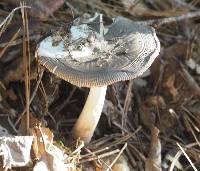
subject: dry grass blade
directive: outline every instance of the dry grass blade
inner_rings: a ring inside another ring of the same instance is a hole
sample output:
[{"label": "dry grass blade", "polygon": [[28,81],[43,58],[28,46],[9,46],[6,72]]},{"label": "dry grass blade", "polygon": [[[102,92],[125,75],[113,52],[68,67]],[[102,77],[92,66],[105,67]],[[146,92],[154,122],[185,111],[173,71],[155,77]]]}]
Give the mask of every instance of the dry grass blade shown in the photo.
[{"label": "dry grass blade", "polygon": [[44,104],[45,111],[44,109],[45,113],[48,113],[48,99],[44,86],[42,80],[41,83],[39,87],[40,90],[44,99],[45,103],[44,102],[45,106]]},{"label": "dry grass blade", "polygon": [[109,150],[109,147],[105,147],[105,148],[95,151],[91,152],[90,151],[90,150],[86,148],[87,152],[88,151],[90,152],[88,154],[81,155],[81,158],[85,158],[93,155],[97,155],[97,154],[102,152],[105,151]]},{"label": "dry grass blade", "polygon": [[178,151],[173,159],[173,160],[169,169],[169,171],[173,171],[176,163],[181,155],[181,151]]},{"label": "dry grass blade", "polygon": [[180,148],[182,152],[189,162],[194,170],[194,171],[198,171],[196,167],[194,165],[189,157],[184,150],[180,145],[181,144],[177,143],[178,147]]},{"label": "dry grass blade", "polygon": [[[115,149],[115,150],[107,152],[103,154],[93,156],[87,159],[83,159],[79,162],[81,163],[84,163],[90,161],[97,160],[110,156],[120,152],[120,150],[119,149]],[[90,154],[93,155],[93,153]]]},{"label": "dry grass blade", "polygon": [[8,48],[18,36],[20,31],[20,28],[13,36],[7,44],[6,42],[6,45],[0,53],[0,59],[2,57],[5,52]]},{"label": "dry grass blade", "polygon": [[80,144],[78,146],[69,156],[73,155],[80,152],[81,150],[84,146],[84,142],[82,141],[80,141]]},{"label": "dry grass blade", "polygon": [[[182,150],[179,150],[174,157],[172,162],[169,168],[169,171],[173,171],[176,164],[178,160],[182,153]],[[192,143],[185,146],[187,148],[191,148],[199,144],[196,143]],[[180,143],[176,143],[177,145]]]},{"label": "dry grass blade", "polygon": [[66,107],[66,106],[70,101],[73,95],[76,90],[76,87],[74,87],[72,91],[70,93],[68,97],[64,102],[65,103],[63,103],[57,107],[55,112],[54,113],[54,117],[58,115],[61,110],[65,107]]},{"label": "dry grass blade", "polygon": [[[132,101],[132,94],[133,96],[132,92],[133,84],[133,80],[129,81],[127,92],[126,98],[125,99],[123,111],[122,118],[122,128],[125,128],[126,126],[127,118],[127,114]],[[123,129],[122,131],[124,132]]]},{"label": "dry grass blade", "polygon": [[180,63],[180,65],[182,69],[182,74],[184,77],[184,79],[186,79],[188,84],[198,97],[199,95],[200,97],[200,88],[197,82],[196,81],[185,68],[183,64]]},{"label": "dry grass blade", "polygon": [[7,17],[3,20],[4,21],[0,23],[0,30],[1,28],[0,33],[0,38],[1,36],[6,29],[8,25],[11,21],[15,12],[18,10],[21,10],[23,8],[32,8],[29,6],[19,6],[21,7],[17,7],[11,11]]},{"label": "dry grass blade", "polygon": [[29,28],[28,24],[27,11],[25,7],[24,9],[25,4],[21,3],[21,10],[23,22],[23,26],[24,30],[23,35],[23,60],[24,64],[25,78],[25,83],[26,99],[27,116],[27,122],[26,124],[27,128],[27,132],[28,134],[29,126],[29,116],[30,100],[30,52],[29,35]]},{"label": "dry grass blade", "polygon": [[[34,98],[37,92],[39,86],[41,82],[44,70],[43,68],[39,74],[39,77],[36,85],[30,99],[29,104],[30,105]],[[17,126],[20,121],[23,115],[26,113],[27,109],[28,108],[25,108],[16,121],[14,125],[16,126],[16,124]]]},{"label": "dry grass blade", "polygon": [[159,134],[159,130],[155,127],[153,127],[151,131],[151,143],[149,152],[148,157],[145,162],[145,171],[162,171],[161,164],[161,143],[158,136]]},{"label": "dry grass blade", "polygon": [[116,162],[126,148],[127,147],[127,143],[126,142],[122,148],[119,153],[110,165],[108,169],[105,171],[109,171],[110,167],[111,169],[112,167]]},{"label": "dry grass blade", "polygon": [[192,127],[193,125],[194,129],[196,127],[197,129],[197,126],[192,122],[190,118],[186,115],[185,117],[184,115],[184,120],[186,125],[188,129],[192,134],[194,138],[199,145],[200,147],[200,143],[197,136],[196,136],[195,132]]},{"label": "dry grass blade", "polygon": [[170,17],[159,19],[155,19],[144,21],[140,21],[136,23],[140,24],[145,25],[162,26],[161,25],[170,23],[179,21],[192,18],[196,17],[200,17],[200,11],[196,11],[194,12],[189,12],[185,14],[179,15],[181,16]]}]

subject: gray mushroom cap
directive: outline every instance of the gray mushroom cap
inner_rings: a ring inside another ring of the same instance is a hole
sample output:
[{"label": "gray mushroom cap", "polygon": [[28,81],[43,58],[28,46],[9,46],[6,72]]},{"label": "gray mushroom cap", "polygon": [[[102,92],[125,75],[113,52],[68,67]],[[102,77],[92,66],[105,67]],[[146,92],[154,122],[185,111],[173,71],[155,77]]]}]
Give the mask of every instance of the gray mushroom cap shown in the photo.
[{"label": "gray mushroom cap", "polygon": [[[143,74],[151,65],[160,52],[160,43],[153,28],[139,25],[128,19],[121,17],[117,17],[111,25],[104,28],[102,21],[102,15],[98,14],[92,19],[88,20],[89,22],[80,23],[75,25],[72,25],[68,33],[63,36],[59,31],[41,41],[36,52],[39,63],[59,77],[75,85],[82,87],[86,87],[105,86],[120,81],[133,79]],[[96,27],[93,27],[96,22]]]}]

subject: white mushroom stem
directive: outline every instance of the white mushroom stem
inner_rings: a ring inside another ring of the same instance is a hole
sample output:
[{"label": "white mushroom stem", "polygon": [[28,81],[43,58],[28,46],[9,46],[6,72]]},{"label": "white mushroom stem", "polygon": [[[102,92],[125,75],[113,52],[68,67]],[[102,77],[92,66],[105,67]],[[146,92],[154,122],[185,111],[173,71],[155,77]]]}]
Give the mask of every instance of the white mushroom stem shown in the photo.
[{"label": "white mushroom stem", "polygon": [[102,87],[92,87],[90,90],[87,100],[83,109],[77,121],[76,122],[72,132],[74,138],[79,138],[82,140],[86,143],[90,142],[101,115],[104,103],[107,87],[108,86],[104,86]]}]

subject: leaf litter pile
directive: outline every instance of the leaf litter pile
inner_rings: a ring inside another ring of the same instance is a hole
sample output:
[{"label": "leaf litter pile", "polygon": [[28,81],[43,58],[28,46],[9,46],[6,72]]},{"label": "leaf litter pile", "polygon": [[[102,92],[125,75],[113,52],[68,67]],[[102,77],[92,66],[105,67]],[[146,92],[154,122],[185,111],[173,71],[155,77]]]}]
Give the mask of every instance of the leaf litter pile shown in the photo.
[{"label": "leaf litter pile", "polygon": [[[169,171],[178,170],[183,171],[200,170],[200,33],[200,0],[136,0],[132,1],[126,0],[109,0],[105,1],[81,0],[30,0],[25,3],[18,0],[1,0],[0,5],[0,170],[33,170],[38,171],[42,170],[93,171],[138,171],[142,170],[149,171]],[[108,22],[119,15],[136,21],[141,24],[153,26],[161,43],[160,53],[150,68],[140,77],[130,81],[119,82],[109,86],[107,92],[102,114],[100,120],[90,143],[86,144],[82,141],[72,139],[72,129],[85,103],[89,90],[88,88],[80,88],[62,80],[38,65],[35,54],[38,43],[43,39],[61,28],[65,28],[67,32],[74,19],[83,15],[93,16],[95,12],[102,13]]]}]

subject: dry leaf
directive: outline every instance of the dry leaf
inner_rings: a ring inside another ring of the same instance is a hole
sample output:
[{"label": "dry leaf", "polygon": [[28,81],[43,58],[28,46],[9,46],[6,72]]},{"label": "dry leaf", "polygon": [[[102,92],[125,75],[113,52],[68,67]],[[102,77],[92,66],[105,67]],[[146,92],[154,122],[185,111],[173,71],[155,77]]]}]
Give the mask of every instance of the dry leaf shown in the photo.
[{"label": "dry leaf", "polygon": [[149,96],[146,101],[148,102],[146,103],[150,106],[152,106],[160,108],[166,108],[166,104],[164,98],[162,96],[156,95],[158,96]]},{"label": "dry leaf", "polygon": [[[26,131],[27,127],[26,129],[27,121],[27,115],[26,114],[22,116],[20,124],[19,129],[18,131],[22,134],[26,134],[27,132]],[[29,128],[33,128],[37,125],[39,125],[42,123],[30,113],[29,116]]]},{"label": "dry leaf", "polygon": [[167,133],[171,134],[173,133],[173,129],[176,123],[177,123],[177,119],[175,115],[172,114],[168,111],[162,111],[165,112],[161,114],[160,121],[157,127],[158,127],[161,132],[165,134],[169,134]]},{"label": "dry leaf", "polygon": [[33,170],[36,171],[75,171],[75,167],[74,163],[70,163],[67,159],[69,157],[57,147],[53,145],[53,133],[47,128],[42,128],[39,126],[40,127],[36,127],[32,130],[34,137],[34,139],[33,150],[37,160],[38,158],[39,160],[36,164]]},{"label": "dry leaf", "polygon": [[146,127],[149,129],[153,128],[151,127],[154,126],[156,117],[154,113],[150,111],[150,109],[144,105],[141,105],[139,110],[140,112],[140,119],[142,123]]},{"label": "dry leaf", "polygon": [[159,131],[155,126],[153,129],[152,127],[151,134],[151,144],[149,153],[148,157],[145,162],[145,171],[159,171],[163,170],[161,168],[161,145],[160,141],[158,137]]},{"label": "dry leaf", "polygon": [[16,101],[18,99],[17,96],[13,90],[14,89],[8,89],[6,93],[7,93],[8,97],[13,101]]},{"label": "dry leaf", "polygon": [[33,152],[35,156],[35,159],[38,160],[40,159],[45,152],[46,151],[45,148],[47,141],[49,145],[49,141],[51,143],[53,143],[53,133],[47,128],[40,127],[36,126],[35,128],[31,130],[33,137],[34,135],[33,146]]},{"label": "dry leaf", "polygon": [[67,171],[75,171],[76,168],[74,164],[73,163],[69,163],[65,164],[64,162],[67,157],[61,150],[52,144],[45,144],[49,146],[47,149],[47,151],[45,151],[41,157],[41,158],[36,164],[33,170],[34,171]]},{"label": "dry leaf", "polygon": [[165,81],[163,85],[163,86],[169,93],[172,97],[173,100],[176,100],[178,92],[174,84],[175,84],[175,74],[173,74],[169,76]]}]

